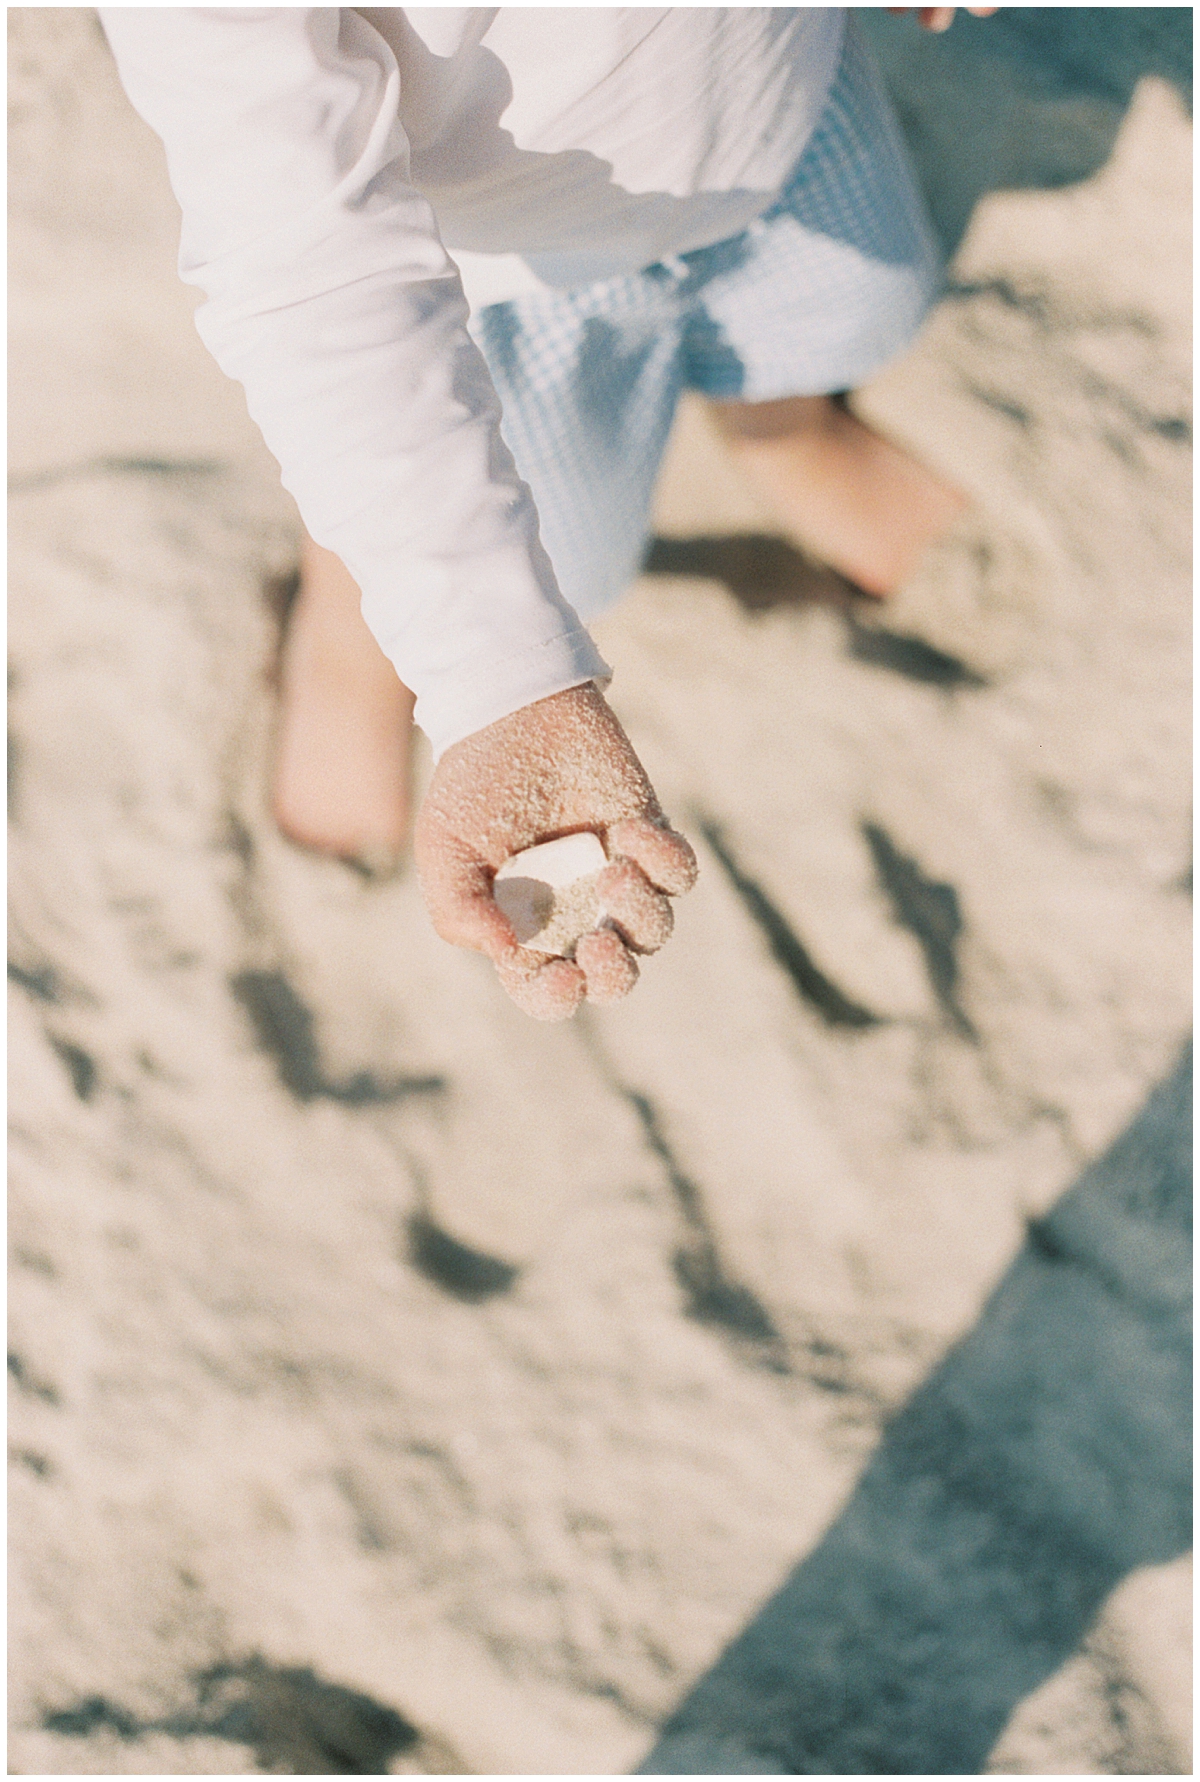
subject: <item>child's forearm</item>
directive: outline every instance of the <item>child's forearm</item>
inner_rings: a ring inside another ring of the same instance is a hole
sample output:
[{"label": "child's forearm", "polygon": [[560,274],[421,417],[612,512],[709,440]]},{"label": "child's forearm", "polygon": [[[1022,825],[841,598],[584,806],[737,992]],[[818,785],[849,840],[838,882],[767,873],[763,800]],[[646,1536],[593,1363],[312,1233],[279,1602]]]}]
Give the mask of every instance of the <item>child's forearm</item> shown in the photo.
[{"label": "child's forearm", "polygon": [[499,435],[499,408],[485,364],[465,331],[466,305],[428,204],[407,182],[408,146],[397,116],[399,80],[394,55],[375,31],[348,9],[210,10],[137,8],[102,13],[130,98],[166,143],[172,180],[184,214],[181,273],[207,292],[197,326],[224,370],[244,384],[250,408],[315,539],[340,555],[363,590],[365,617],[403,679],[418,695],[417,715],[438,751],[531,701],[608,670],[558,588],[537,536],[536,514]]}]

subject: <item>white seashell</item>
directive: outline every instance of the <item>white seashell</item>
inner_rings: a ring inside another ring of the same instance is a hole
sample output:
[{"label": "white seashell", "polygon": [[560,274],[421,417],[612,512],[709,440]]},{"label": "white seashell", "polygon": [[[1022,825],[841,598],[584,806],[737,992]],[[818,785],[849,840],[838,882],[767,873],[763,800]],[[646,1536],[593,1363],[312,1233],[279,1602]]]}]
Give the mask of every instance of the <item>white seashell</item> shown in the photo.
[{"label": "white seashell", "polygon": [[596,883],[608,860],[601,842],[593,832],[580,832],[527,849],[507,859],[496,874],[493,893],[498,906],[511,923],[523,947],[571,958],[578,939],[598,926],[603,914]]}]

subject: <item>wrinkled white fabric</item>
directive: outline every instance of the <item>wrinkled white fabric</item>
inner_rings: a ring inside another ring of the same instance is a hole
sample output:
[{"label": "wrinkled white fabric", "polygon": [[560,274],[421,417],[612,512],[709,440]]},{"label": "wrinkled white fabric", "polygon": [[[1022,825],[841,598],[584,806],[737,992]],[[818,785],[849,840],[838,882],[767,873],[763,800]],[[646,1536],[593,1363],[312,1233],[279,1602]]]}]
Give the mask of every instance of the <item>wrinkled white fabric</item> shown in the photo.
[{"label": "wrinkled white fabric", "polygon": [[500,437],[499,407],[485,364],[466,333],[462,270],[474,304],[623,273],[734,234],[769,206],[811,133],[835,72],[843,24],[841,9],[460,8],[372,9],[106,8],[100,14],[131,102],[162,138],[183,217],[180,274],[207,294],[196,325],[223,369],[244,384],[249,406],[315,539],[340,555],[363,590],[365,619],[417,699],[417,717],[438,751],[527,703],[609,671],[556,584],[529,496]]}]

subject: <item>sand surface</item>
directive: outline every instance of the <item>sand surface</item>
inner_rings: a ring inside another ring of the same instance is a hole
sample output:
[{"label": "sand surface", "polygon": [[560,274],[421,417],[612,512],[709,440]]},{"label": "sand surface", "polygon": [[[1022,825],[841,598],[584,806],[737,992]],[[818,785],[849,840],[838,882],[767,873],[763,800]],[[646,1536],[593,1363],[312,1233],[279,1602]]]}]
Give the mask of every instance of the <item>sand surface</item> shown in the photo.
[{"label": "sand surface", "polygon": [[617,1773],[628,1769],[1184,1773],[1190,1770],[1182,1120],[1177,1061],[1189,1026],[1188,573],[1189,119],[1167,81],[1137,83],[1103,164],[1062,188],[993,193],[973,210],[947,296],[916,347],[862,395],[863,409],[959,480],[976,505],[885,614],[843,613],[803,600],[804,578],[692,409],[684,412],[660,493],[658,564],[600,630],[617,708],[703,869],[670,943],[627,1004],[544,1029],[509,1005],[485,966],[432,936],[411,873],[382,886],[288,848],[264,815],[275,625],[268,589],[294,562],[296,519],[240,401],[200,348],[174,264],[177,219],[157,142],[127,108],[90,12],[12,11],[12,1018],[12,1761],[16,1773]]}]

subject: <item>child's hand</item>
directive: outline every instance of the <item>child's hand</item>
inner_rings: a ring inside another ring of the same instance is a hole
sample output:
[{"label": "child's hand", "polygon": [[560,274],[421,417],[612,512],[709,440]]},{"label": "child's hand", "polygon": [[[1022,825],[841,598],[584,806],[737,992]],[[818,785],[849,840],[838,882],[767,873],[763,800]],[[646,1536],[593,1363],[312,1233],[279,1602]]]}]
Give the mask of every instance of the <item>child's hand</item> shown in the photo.
[{"label": "child's hand", "polygon": [[[587,683],[521,709],[450,747],[438,764],[416,823],[414,846],[423,893],[436,931],[447,941],[481,951],[493,960],[504,988],[527,1014],[554,1021],[571,1015],[584,996],[601,1003],[616,1001],[631,989],[639,973],[634,954],[655,952],[671,934],[672,914],[668,898],[688,891],[696,878],[696,859],[687,841],[667,826],[649,781],[618,721],[595,686]],[[601,928],[579,941],[574,962],[523,948],[492,897],[493,875],[509,856],[539,843],[583,828],[597,832],[611,861],[598,885],[614,928]]]}]

